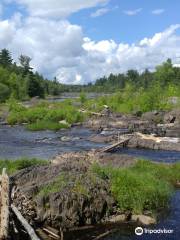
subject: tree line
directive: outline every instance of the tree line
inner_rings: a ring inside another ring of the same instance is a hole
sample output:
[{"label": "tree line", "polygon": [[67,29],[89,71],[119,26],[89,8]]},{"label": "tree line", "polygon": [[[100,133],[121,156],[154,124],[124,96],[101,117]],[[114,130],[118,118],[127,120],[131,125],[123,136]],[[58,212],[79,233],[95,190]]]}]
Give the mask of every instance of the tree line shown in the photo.
[{"label": "tree line", "polygon": [[89,83],[86,85],[67,85],[59,83],[55,77],[54,80],[49,80],[45,78],[37,72],[34,73],[32,68],[30,64],[31,62],[31,57],[24,55],[19,55],[19,64],[13,61],[11,54],[7,49],[2,49],[0,52],[0,102],[4,101],[12,97],[19,100],[23,100],[37,96],[43,98],[48,95],[53,95],[51,96],[59,95],[64,92],[108,92],[112,93],[120,91],[126,91],[129,86],[135,91],[153,91],[153,89],[158,88],[162,91],[171,91],[173,96],[173,94],[177,95],[177,92],[180,92],[180,68],[173,66],[171,59],[169,59],[165,62],[158,66],[156,68],[154,72],[152,72],[147,69],[140,73],[136,70],[131,69],[125,73],[113,74],[111,73],[108,77],[105,76],[96,80],[95,83]]},{"label": "tree line", "polygon": [[47,95],[58,95],[63,91],[63,85],[57,82],[56,78],[52,81],[46,79],[41,75],[37,72],[33,73],[33,69],[30,65],[32,59],[28,56],[24,55],[20,55],[18,61],[19,59],[19,64],[13,61],[10,51],[6,49],[2,49],[0,52],[0,103],[12,97],[19,100],[25,100],[37,96],[43,98]]}]

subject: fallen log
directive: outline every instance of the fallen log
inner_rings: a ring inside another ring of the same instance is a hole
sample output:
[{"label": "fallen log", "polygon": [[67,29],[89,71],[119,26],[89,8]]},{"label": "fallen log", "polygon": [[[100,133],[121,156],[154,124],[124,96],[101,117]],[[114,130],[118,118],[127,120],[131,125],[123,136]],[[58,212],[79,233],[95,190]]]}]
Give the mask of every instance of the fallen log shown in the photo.
[{"label": "fallen log", "polygon": [[52,231],[52,228],[47,227],[46,229],[44,226],[43,231],[44,231],[54,238],[57,239],[61,239],[59,235],[56,234],[58,233],[54,233],[53,229]]},{"label": "fallen log", "polygon": [[6,173],[6,169],[3,169],[1,179],[1,207],[0,224],[0,239],[2,239],[4,240],[8,238],[9,228],[9,178],[7,174]]},{"label": "fallen log", "polygon": [[37,236],[34,230],[27,221],[21,214],[17,208],[12,204],[11,207],[12,210],[16,216],[19,221],[27,232],[31,240],[40,240]]}]

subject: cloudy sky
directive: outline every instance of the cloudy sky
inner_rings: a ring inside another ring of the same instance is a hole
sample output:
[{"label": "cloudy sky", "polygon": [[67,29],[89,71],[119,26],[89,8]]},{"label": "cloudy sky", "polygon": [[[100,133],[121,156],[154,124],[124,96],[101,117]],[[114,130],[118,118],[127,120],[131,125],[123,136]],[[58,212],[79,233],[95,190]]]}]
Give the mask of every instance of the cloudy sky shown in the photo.
[{"label": "cloudy sky", "polygon": [[32,66],[45,76],[51,79],[56,76],[60,82],[70,84],[82,84],[94,81],[101,76],[115,73],[124,72],[131,68],[143,71],[146,67],[152,70],[155,66],[168,58],[172,58],[174,64],[180,63],[180,5],[179,0],[153,0],[149,1],[145,0],[41,0],[0,0],[0,49],[7,48],[12,52],[13,58],[17,61],[19,55],[24,54],[29,55],[32,59]]}]

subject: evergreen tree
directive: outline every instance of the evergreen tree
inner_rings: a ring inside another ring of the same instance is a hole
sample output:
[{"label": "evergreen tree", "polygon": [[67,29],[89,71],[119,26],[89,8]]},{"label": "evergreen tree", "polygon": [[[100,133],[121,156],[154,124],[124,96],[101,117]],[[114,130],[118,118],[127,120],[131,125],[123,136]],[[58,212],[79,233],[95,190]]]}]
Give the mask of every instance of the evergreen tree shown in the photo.
[{"label": "evergreen tree", "polygon": [[30,63],[32,59],[28,56],[24,55],[20,55],[19,59],[20,63],[23,68],[23,75],[25,76],[33,69],[30,67]]},{"label": "evergreen tree", "polygon": [[0,65],[4,67],[4,68],[9,67],[12,63],[13,59],[11,57],[11,53],[6,49],[2,49],[0,52]]},{"label": "evergreen tree", "polygon": [[44,90],[41,84],[35,77],[33,74],[34,73],[29,73],[31,74],[27,75],[26,85],[27,89],[27,93],[29,97],[34,97],[38,96],[42,98],[44,98]]}]

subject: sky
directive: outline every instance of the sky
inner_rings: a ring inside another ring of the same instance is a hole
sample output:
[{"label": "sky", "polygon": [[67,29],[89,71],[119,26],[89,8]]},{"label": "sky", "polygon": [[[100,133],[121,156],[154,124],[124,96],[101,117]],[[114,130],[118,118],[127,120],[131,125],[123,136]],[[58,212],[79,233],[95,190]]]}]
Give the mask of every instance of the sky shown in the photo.
[{"label": "sky", "polygon": [[38,71],[46,77],[52,79],[56,76],[59,82],[69,84],[82,84],[93,82],[98,78],[109,75],[111,73],[115,74],[125,72],[129,69],[135,69],[141,72],[147,68],[153,70],[156,65],[160,64],[168,58],[171,58],[174,64],[180,64],[180,4],[179,0],[152,0],[150,1],[144,0],[40,0],[0,0],[0,49],[5,48],[10,50],[14,59],[18,64],[18,58],[21,53],[30,56],[32,60],[31,64],[35,71]]}]

